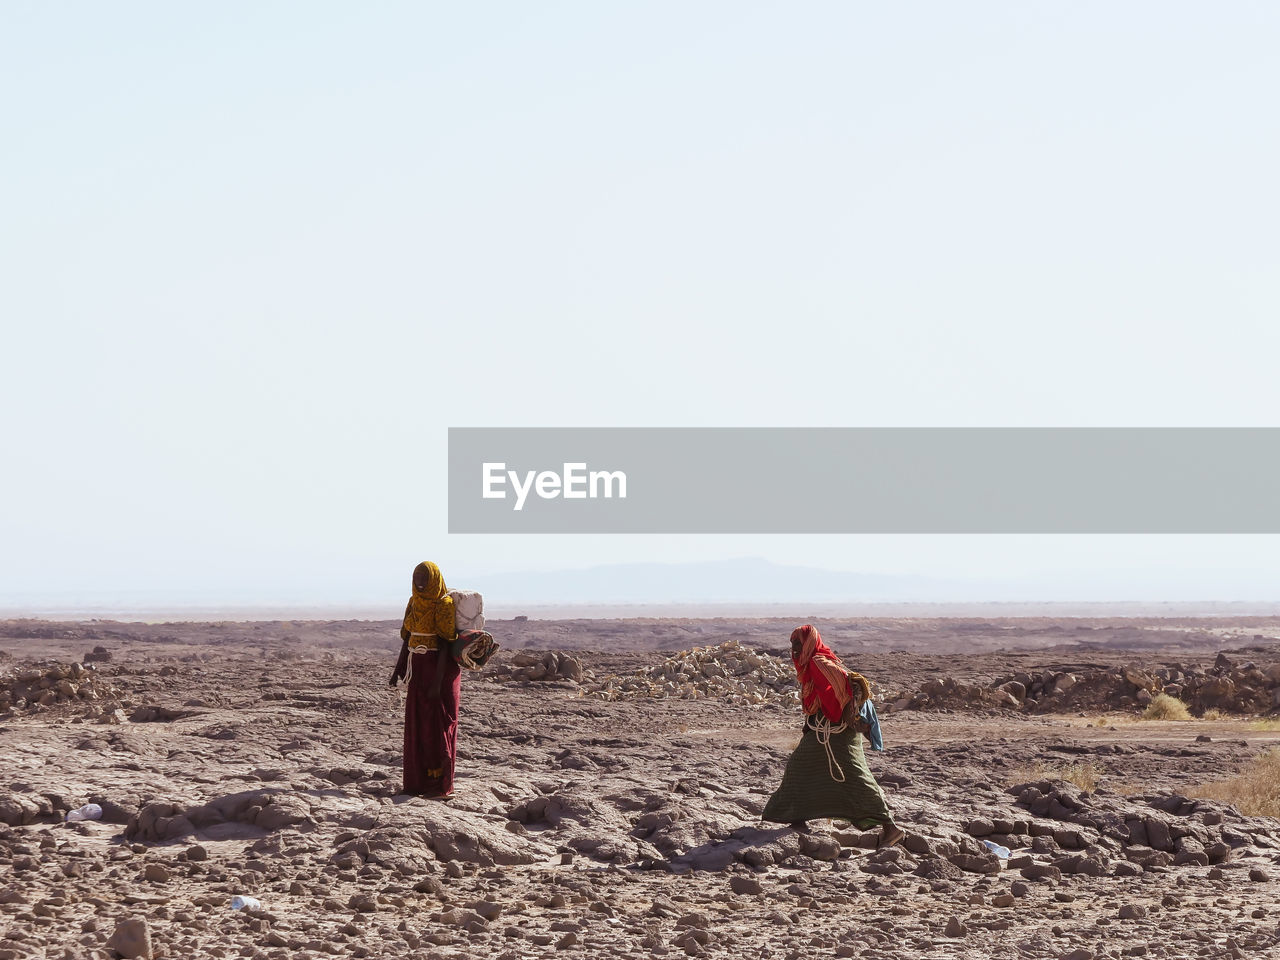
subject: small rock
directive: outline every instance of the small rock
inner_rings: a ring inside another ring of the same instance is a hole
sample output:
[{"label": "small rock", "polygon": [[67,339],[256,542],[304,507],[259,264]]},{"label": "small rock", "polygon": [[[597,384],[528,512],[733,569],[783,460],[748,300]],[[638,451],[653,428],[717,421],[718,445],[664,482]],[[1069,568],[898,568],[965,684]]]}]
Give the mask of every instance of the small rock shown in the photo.
[{"label": "small rock", "polygon": [[763,889],[761,883],[756,878],[742,875],[734,875],[730,877],[729,884],[732,891],[737,894],[744,895],[758,895],[762,893]]},{"label": "small rock", "polygon": [[1061,881],[1061,873],[1060,869],[1051,865],[1039,864],[1033,864],[1022,868],[1022,875],[1029,880],[1046,880]]},{"label": "small rock", "polygon": [[1126,903],[1121,906],[1119,910],[1118,918],[1123,920],[1136,919],[1141,919],[1145,917],[1147,913],[1146,907],[1140,904],[1132,903]]},{"label": "small rock", "polygon": [[145,918],[130,918],[118,922],[106,945],[109,950],[113,950],[126,960],[152,960],[153,951],[150,932]]},{"label": "small rock", "polygon": [[439,915],[439,922],[445,925],[468,928],[472,925],[477,925],[481,930],[487,922],[474,911],[458,908],[448,910]]},{"label": "small rock", "polygon": [[953,915],[948,922],[944,932],[946,936],[956,938],[966,936],[969,932],[967,927],[955,916]]},{"label": "small rock", "polygon": [[414,884],[412,889],[416,892],[431,894],[438,897],[442,895],[444,890],[443,884],[436,877],[428,876],[420,879]]},{"label": "small rock", "polygon": [[1220,864],[1226,862],[1231,859],[1232,849],[1229,845],[1221,841],[1217,841],[1206,847],[1205,852],[1211,864]]},{"label": "small rock", "polygon": [[206,848],[198,844],[190,846],[186,849],[185,853],[187,860],[195,862],[204,861],[208,859],[208,853]]},{"label": "small rock", "polygon": [[902,846],[912,853],[924,856],[933,856],[934,852],[933,848],[928,839],[920,834],[909,833],[902,842]]},{"label": "small rock", "polygon": [[496,902],[487,900],[482,900],[469,904],[469,908],[473,910],[487,921],[492,921],[498,918],[502,913],[503,909],[502,905]]},{"label": "small rock", "polygon": [[170,877],[170,873],[168,869],[165,865],[158,863],[149,863],[144,869],[144,879],[151,882],[164,883],[169,881]]},{"label": "small rock", "polygon": [[[1001,872],[1002,864],[1001,860],[990,853],[977,854],[958,853],[947,858],[952,864],[967,872],[992,874]],[[892,851],[898,848],[891,848]]]},{"label": "small rock", "polygon": [[1249,870],[1249,879],[1254,882],[1269,882],[1271,878],[1268,872],[1264,868],[1256,867]]}]

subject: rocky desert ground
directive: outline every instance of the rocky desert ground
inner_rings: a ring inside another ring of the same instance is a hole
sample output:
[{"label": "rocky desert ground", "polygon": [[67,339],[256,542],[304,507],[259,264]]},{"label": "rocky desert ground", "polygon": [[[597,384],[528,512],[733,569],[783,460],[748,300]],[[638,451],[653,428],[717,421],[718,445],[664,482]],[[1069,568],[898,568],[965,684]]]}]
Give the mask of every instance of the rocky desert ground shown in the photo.
[{"label": "rocky desert ground", "polygon": [[[399,644],[393,621],[211,623],[0,621],[0,958],[516,958],[629,956],[945,958],[1280,957],[1280,821],[1249,806],[1275,788],[1280,704],[1280,618],[814,619],[829,644],[875,682],[888,749],[869,758],[908,837],[902,846],[877,852],[874,838],[838,821],[814,821],[803,832],[757,819],[800,733],[800,717],[785,642],[797,619],[491,621],[503,649],[484,672],[464,676],[457,795],[447,804],[400,795],[401,701],[385,683]],[[1139,719],[1164,697],[1186,705],[1188,719]],[[67,812],[93,801],[104,809],[101,821],[63,822]],[[232,910],[235,895],[257,897],[260,907]]]}]

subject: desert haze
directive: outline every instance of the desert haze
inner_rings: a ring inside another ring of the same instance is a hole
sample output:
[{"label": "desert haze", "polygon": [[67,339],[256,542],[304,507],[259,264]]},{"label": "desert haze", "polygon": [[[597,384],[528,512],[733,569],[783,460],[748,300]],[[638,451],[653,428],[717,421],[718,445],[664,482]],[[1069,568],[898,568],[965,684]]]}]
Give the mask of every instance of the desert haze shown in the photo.
[{"label": "desert haze", "polygon": [[[758,819],[802,728],[786,639],[797,618],[491,620],[501,651],[484,671],[464,676],[456,794],[447,804],[401,794],[402,703],[386,681],[400,643],[394,621],[312,621],[173,623],[0,621],[0,864],[0,958],[211,958],[656,956],[938,958],[1264,957],[1280,954],[1280,759],[1280,617],[1046,617],[893,617],[814,620],[845,662],[874,681],[887,749],[868,758],[907,837],[903,846],[876,851],[875,836],[838,821],[813,821],[803,831]],[[93,801],[103,819],[64,823],[67,812]],[[232,910],[236,895],[256,898],[260,906]]]}]

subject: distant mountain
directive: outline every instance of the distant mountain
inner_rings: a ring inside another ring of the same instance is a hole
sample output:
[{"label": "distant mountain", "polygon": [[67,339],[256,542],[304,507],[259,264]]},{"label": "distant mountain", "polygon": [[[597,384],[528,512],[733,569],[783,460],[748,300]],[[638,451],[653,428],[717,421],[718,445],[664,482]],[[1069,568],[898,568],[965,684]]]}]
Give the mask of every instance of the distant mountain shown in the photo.
[{"label": "distant mountain", "polygon": [[514,604],[592,604],[741,603],[948,600],[961,599],[972,593],[972,586],[956,581],[937,580],[924,577],[853,573],[775,564],[758,557],[732,560],[668,564],[654,563],[621,564],[570,570],[483,575],[470,578],[466,585],[507,606]]}]

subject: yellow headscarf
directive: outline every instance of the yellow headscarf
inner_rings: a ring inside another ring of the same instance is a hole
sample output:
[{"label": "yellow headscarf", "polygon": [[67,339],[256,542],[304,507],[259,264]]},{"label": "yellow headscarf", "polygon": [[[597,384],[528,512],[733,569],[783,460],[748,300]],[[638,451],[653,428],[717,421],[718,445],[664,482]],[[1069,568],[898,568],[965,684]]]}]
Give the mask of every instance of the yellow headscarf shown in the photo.
[{"label": "yellow headscarf", "polygon": [[403,623],[403,628],[411,633],[434,635],[445,640],[453,640],[456,636],[455,615],[453,598],[446,595],[447,590],[443,576],[438,566],[432,562],[424,561],[415,568],[412,580],[412,593]]}]

